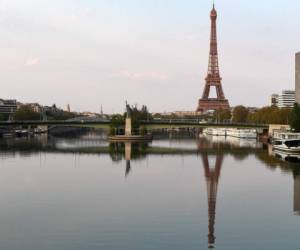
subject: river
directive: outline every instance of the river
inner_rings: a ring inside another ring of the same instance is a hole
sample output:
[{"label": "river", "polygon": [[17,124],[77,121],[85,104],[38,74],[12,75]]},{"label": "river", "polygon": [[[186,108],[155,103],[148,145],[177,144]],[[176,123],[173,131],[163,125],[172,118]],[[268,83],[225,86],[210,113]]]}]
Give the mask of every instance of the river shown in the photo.
[{"label": "river", "polygon": [[156,136],[153,142],[148,144],[109,144],[102,134],[90,133],[76,138],[59,138],[44,136],[29,138],[1,139],[0,145],[0,249],[11,250],[92,250],[96,249],[115,250],[147,250],[206,249],[210,248],[231,250],[236,249],[300,249],[300,165],[296,163],[286,163],[272,156],[270,146],[253,141],[187,135],[173,134]]}]

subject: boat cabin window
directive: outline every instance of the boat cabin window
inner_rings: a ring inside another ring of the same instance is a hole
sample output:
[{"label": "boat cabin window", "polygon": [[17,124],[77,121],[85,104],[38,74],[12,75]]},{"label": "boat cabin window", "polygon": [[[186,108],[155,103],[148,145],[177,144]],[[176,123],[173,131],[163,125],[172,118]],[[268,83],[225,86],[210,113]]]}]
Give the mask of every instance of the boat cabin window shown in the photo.
[{"label": "boat cabin window", "polygon": [[289,141],[285,142],[286,146],[291,147],[300,147],[300,140],[291,140],[293,141]]},{"label": "boat cabin window", "polygon": [[275,140],[274,145],[282,145],[282,142],[280,141],[276,141]]}]

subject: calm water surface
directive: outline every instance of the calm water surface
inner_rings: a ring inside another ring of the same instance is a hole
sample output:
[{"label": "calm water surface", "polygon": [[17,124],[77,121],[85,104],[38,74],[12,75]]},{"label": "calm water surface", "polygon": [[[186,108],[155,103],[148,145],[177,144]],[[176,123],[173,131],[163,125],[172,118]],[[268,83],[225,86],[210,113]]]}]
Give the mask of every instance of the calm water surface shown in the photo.
[{"label": "calm water surface", "polygon": [[11,250],[51,250],[85,250],[101,249],[114,250],[123,249],[127,250],[188,249],[265,249],[300,249],[300,165],[284,163],[269,155],[271,149],[255,141],[244,141],[215,138],[193,138],[173,136],[157,139],[148,145],[109,145],[101,136],[87,135],[80,138],[66,139],[40,137],[32,139],[0,140],[0,249]]}]

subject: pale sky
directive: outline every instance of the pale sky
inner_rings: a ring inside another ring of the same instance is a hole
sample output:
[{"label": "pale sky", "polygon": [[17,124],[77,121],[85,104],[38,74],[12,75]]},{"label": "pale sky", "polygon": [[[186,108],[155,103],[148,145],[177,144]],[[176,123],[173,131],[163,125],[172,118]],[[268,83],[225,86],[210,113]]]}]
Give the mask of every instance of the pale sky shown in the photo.
[{"label": "pale sky", "polygon": [[[204,86],[208,62],[211,1],[205,0],[0,0],[0,67],[1,99],[13,98],[23,102],[38,102],[45,105],[56,104],[64,108],[68,103],[74,111],[92,111],[99,112],[102,104],[106,113],[123,111],[126,99],[132,104],[146,104],[152,112],[183,110],[195,110]],[[220,65],[224,91],[231,105],[263,106],[268,104],[270,95],[285,89],[294,89],[294,54],[300,50],[300,0],[285,1],[281,0],[215,0],[218,13],[218,34]]]}]

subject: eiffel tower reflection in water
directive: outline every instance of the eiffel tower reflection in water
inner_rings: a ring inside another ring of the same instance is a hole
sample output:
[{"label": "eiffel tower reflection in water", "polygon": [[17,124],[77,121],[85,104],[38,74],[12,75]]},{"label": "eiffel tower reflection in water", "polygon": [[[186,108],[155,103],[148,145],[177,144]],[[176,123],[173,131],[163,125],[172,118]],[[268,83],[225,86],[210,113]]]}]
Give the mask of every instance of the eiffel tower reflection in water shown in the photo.
[{"label": "eiffel tower reflection in water", "polygon": [[[208,214],[208,248],[210,249],[214,248],[215,243],[216,239],[215,232],[216,214],[216,210],[218,187],[219,181],[221,173],[222,163],[223,165],[224,154],[218,148],[221,142],[213,143],[213,146],[210,141],[204,140],[200,140],[202,141],[198,141],[198,149],[200,153],[202,161],[206,183],[207,189]],[[124,146],[126,166],[125,175],[126,178],[130,174],[131,170],[131,165],[133,146],[131,142],[126,142]],[[213,147],[217,150],[212,154],[207,153],[207,148],[210,148]],[[215,162],[212,166],[210,163],[212,157]]]},{"label": "eiffel tower reflection in water", "polygon": [[[225,156],[229,156],[242,162],[248,156],[252,154],[259,158],[263,165],[274,168],[274,164],[279,164],[278,161],[269,154],[262,144],[256,141],[246,141],[229,138],[200,136],[197,140],[193,139],[192,147],[188,147],[184,142],[182,145],[178,144],[166,145],[163,143],[156,145],[150,144],[150,145],[138,143],[116,143],[110,145],[112,160],[124,163],[125,169],[125,177],[132,173],[132,161],[134,165],[136,161],[147,159],[149,154],[168,155],[166,156],[181,155],[196,156],[196,164],[203,167],[203,176],[201,179],[205,179],[207,196],[207,214],[208,218],[207,222],[207,242],[206,246],[210,249],[216,248],[216,236],[217,208],[218,188],[220,181],[222,168],[224,168],[224,164]],[[280,165],[286,171],[293,171],[294,183],[293,210],[295,215],[300,215],[300,170],[297,168],[290,168],[285,164],[280,161]],[[198,207],[195,207],[197,212]]]},{"label": "eiffel tower reflection in water", "polygon": [[[204,137],[197,141],[198,150],[200,154],[202,161],[207,189],[208,214],[208,249],[214,249],[216,240],[215,231],[216,218],[218,186],[221,174],[222,167],[224,158],[224,153],[221,149],[229,145],[225,140],[225,138],[212,138],[209,140]],[[210,150],[213,149],[213,151]]]},{"label": "eiffel tower reflection in water", "polygon": [[207,191],[208,211],[208,247],[210,248],[214,248],[215,240],[216,240],[215,233],[216,210],[217,198],[218,186],[221,170],[222,165],[224,156],[220,154],[221,155],[216,155],[215,165],[212,169],[209,161],[209,157],[207,153],[202,153],[201,156],[203,164],[205,174],[205,178],[207,187]]},{"label": "eiffel tower reflection in water", "polygon": [[[200,153],[204,170],[205,177],[207,189],[208,213],[208,248],[214,248],[216,238],[215,235],[216,210],[217,199],[218,187],[224,156],[221,151],[217,150],[217,154],[209,155],[204,148],[211,147],[211,145],[207,145],[207,141],[203,140],[205,141],[198,142],[198,147],[201,153]],[[132,145],[129,141],[125,145],[125,153],[126,169],[125,176],[127,177],[131,170],[132,149]],[[215,158],[215,162],[213,166],[210,165],[210,158]],[[215,146],[220,144],[216,143]]]}]

